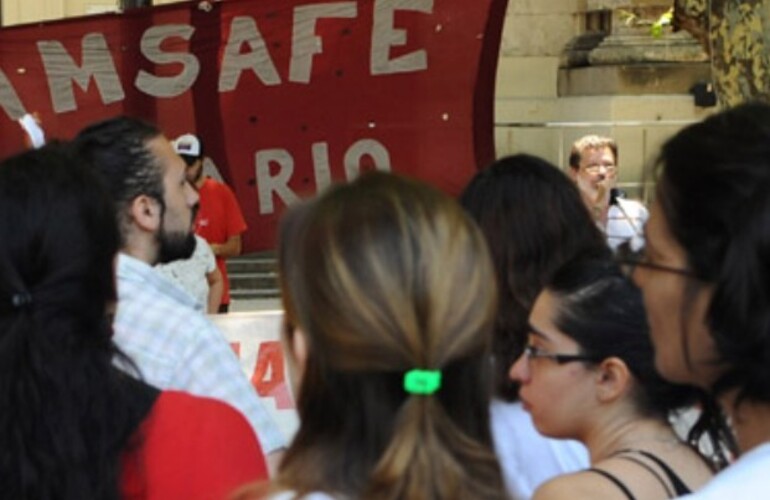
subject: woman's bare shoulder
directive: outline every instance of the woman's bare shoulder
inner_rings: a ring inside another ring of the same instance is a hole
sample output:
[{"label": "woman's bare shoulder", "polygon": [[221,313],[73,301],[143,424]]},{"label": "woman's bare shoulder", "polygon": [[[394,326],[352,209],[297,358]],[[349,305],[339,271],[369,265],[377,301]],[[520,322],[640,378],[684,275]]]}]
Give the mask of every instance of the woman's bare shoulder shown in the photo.
[{"label": "woman's bare shoulder", "polygon": [[620,489],[608,479],[600,474],[590,470],[586,470],[570,474],[561,475],[548,481],[540,486],[534,493],[533,500],[555,500],[559,499],[582,500],[593,500],[597,498],[608,499],[625,499],[626,497]]}]

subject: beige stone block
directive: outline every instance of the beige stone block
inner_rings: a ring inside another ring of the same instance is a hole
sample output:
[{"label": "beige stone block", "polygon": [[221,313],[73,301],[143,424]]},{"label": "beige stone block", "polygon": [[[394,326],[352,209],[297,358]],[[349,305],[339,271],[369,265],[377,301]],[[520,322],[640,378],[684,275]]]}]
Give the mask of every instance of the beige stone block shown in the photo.
[{"label": "beige stone block", "polygon": [[557,111],[559,108],[559,104],[557,100],[553,98],[537,98],[528,97],[524,98],[497,98],[495,101],[495,124],[518,123],[547,123],[555,120],[558,116]]},{"label": "beige stone block", "polygon": [[643,178],[643,171],[649,160],[649,155],[651,151],[646,146],[648,130],[644,127],[618,127],[614,129],[610,135],[615,139],[618,145],[618,157],[619,162],[618,181],[621,185],[632,183],[636,184],[641,182]]},{"label": "beige stone block", "polygon": [[114,12],[118,11],[118,6],[116,2],[100,1],[93,2],[73,2],[68,5],[68,15],[74,16],[99,14],[107,12]]},{"label": "beige stone block", "polygon": [[556,56],[560,55],[565,46],[578,33],[578,28],[575,22],[575,16],[571,13],[545,13],[541,14],[506,16],[504,22],[500,53],[504,56]]},{"label": "beige stone block", "polygon": [[718,107],[702,108],[695,106],[693,98],[690,94],[680,94],[678,95],[651,95],[629,96],[613,96],[609,101],[612,106],[612,117],[616,120],[638,120],[660,122],[677,120],[689,122],[699,121],[717,111]]},{"label": "beige stone block", "polygon": [[[645,3],[641,0],[587,0],[586,5],[586,9],[591,11],[596,10],[613,10],[619,8],[628,8],[639,3]],[[654,0],[659,3],[661,0]]]},{"label": "beige stone block", "polygon": [[578,124],[582,122],[604,122],[611,119],[612,101],[609,96],[586,96],[582,97],[564,97],[559,99],[560,107],[560,120],[567,122]]},{"label": "beige stone block", "polygon": [[555,97],[557,88],[558,57],[501,57],[498,62],[496,90],[496,96],[501,97]]},{"label": "beige stone block", "polygon": [[494,138],[495,142],[496,158],[507,156],[513,154],[513,146],[511,134],[511,129],[506,127],[494,127]]},{"label": "beige stone block", "polygon": [[614,133],[619,148],[620,166],[618,182],[619,186],[627,192],[630,197],[648,200],[651,194],[651,188],[654,184],[653,169],[663,143],[679,131],[684,125],[664,125],[662,126],[652,126],[624,127],[616,129]]},{"label": "beige stone block", "polygon": [[585,1],[573,0],[509,0],[507,11],[508,16],[527,14],[562,13],[571,14],[579,11],[581,5]]},{"label": "beige stone block", "polygon": [[61,19],[65,17],[65,3],[60,0],[6,0],[2,2],[3,18],[3,25],[8,26],[18,24]]},{"label": "beige stone block", "polygon": [[555,163],[558,159],[559,150],[558,137],[553,134],[551,130],[543,129],[507,129],[507,142],[504,147],[498,147],[499,156],[523,153],[534,155],[545,159],[550,162]]},{"label": "beige stone block", "polygon": [[673,4],[668,0],[586,0],[586,8],[590,10],[609,9],[614,9],[621,8],[626,9],[643,7],[658,6],[664,5],[670,8]]},{"label": "beige stone block", "polygon": [[557,85],[559,96],[599,95],[687,94],[692,86],[697,82],[709,79],[711,72],[709,63],[656,63],[594,66],[578,68],[558,69]]}]

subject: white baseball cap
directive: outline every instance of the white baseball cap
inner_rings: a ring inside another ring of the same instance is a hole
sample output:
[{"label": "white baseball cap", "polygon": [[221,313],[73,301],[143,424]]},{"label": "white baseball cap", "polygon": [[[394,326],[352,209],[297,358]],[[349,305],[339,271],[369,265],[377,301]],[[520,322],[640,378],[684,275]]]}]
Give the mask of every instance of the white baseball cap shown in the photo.
[{"label": "white baseball cap", "polygon": [[187,156],[198,157],[201,155],[201,145],[199,140],[194,134],[185,134],[178,137],[173,143],[173,147],[178,154]]}]

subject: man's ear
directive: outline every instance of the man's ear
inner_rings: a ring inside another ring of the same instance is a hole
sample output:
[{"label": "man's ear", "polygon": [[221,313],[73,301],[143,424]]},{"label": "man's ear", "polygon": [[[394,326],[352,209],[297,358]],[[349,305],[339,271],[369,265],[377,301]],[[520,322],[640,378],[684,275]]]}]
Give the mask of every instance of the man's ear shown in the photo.
[{"label": "man's ear", "polygon": [[603,360],[597,369],[596,377],[597,391],[597,396],[600,402],[608,403],[616,400],[622,397],[631,389],[632,381],[632,375],[628,367],[624,361],[617,357],[611,357]]},{"label": "man's ear", "polygon": [[574,181],[576,181],[577,177],[578,169],[570,165],[568,165],[567,169],[566,169],[568,177]]},{"label": "man's ear", "polygon": [[161,206],[159,202],[150,196],[144,195],[139,195],[129,204],[129,211],[130,217],[137,227],[148,232],[154,232],[158,230],[161,224]]}]

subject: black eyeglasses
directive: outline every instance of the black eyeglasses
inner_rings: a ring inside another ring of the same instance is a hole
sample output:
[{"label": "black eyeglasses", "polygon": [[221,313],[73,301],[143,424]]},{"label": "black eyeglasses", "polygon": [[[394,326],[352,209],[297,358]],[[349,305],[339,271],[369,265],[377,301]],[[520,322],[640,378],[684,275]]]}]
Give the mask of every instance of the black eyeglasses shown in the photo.
[{"label": "black eyeglasses", "polygon": [[644,252],[644,248],[637,250],[632,250],[630,241],[627,241],[617,247],[615,254],[615,261],[619,264],[622,271],[629,279],[633,274],[636,267],[641,267],[659,271],[672,273],[691,278],[698,278],[691,270],[673,267],[654,263],[649,261]]},{"label": "black eyeglasses", "polygon": [[601,360],[594,356],[578,354],[560,354],[543,351],[532,345],[527,345],[524,349],[524,355],[529,360],[544,358],[553,360],[560,365],[576,361],[597,363]]}]

